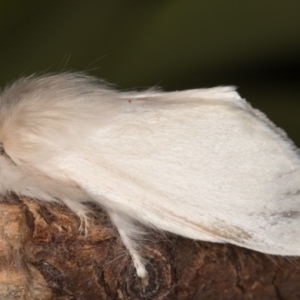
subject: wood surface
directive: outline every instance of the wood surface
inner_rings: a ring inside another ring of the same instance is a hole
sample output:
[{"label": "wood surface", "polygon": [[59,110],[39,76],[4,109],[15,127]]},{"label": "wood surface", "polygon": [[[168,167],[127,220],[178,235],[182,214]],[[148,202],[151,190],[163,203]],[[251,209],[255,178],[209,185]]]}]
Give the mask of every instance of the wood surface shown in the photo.
[{"label": "wood surface", "polygon": [[79,232],[79,219],[65,207],[55,204],[43,203],[39,201],[10,195],[3,197],[0,206],[0,300],[14,299],[42,300],[54,299],[63,300],[128,300],[188,299],[192,300],[211,299],[238,299],[291,300],[300,298],[300,259],[266,255],[234,246],[194,241],[162,232],[149,232],[144,241],[143,257],[147,260],[148,282],[141,282],[136,276],[130,257],[122,244],[116,231],[112,226],[107,215],[99,208],[92,205],[91,222],[87,236]]}]

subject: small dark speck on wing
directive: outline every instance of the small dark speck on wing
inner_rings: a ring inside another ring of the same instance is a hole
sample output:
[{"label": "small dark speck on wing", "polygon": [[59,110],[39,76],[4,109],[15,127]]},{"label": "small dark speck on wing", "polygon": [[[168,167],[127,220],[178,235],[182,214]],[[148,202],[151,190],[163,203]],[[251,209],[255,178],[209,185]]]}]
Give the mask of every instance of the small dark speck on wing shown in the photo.
[{"label": "small dark speck on wing", "polygon": [[4,155],[5,153],[4,148],[2,143],[0,143],[0,155]]},{"label": "small dark speck on wing", "polygon": [[274,215],[279,216],[285,218],[296,219],[300,217],[300,211],[285,211],[277,213]]},{"label": "small dark speck on wing", "polygon": [[290,191],[285,194],[288,196],[292,196],[299,195],[300,194],[300,190],[298,189],[296,190]]}]

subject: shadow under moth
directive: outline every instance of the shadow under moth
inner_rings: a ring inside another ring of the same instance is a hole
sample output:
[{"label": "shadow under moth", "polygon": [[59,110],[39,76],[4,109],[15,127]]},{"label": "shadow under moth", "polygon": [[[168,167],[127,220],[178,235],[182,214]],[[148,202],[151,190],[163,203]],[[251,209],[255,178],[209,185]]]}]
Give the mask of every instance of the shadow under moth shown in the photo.
[{"label": "shadow under moth", "polygon": [[64,73],[55,75],[34,76],[20,79],[4,89],[0,97],[0,193],[5,194],[10,192],[49,202],[62,202],[81,218],[80,229],[88,233],[88,207],[83,204],[88,201],[98,204],[107,211],[131,256],[139,278],[147,277],[146,265],[138,251],[141,246],[140,238],[144,233],[140,224],[193,239],[221,243],[230,243],[265,253],[281,255],[300,255],[300,160],[298,151],[283,131],[275,126],[263,113],[254,109],[240,97],[233,87],[221,87],[173,92],[164,92],[151,90],[142,92],[119,92],[107,87],[95,78],[78,73]]}]

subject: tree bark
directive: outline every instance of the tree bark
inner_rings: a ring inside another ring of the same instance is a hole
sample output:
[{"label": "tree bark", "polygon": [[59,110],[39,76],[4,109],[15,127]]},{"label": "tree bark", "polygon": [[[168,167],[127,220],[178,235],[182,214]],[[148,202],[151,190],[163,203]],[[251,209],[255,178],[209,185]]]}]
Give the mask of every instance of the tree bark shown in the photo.
[{"label": "tree bark", "polygon": [[36,200],[8,196],[3,198],[0,204],[1,213],[0,222],[0,299],[13,299],[46,300],[50,299],[67,300],[94,300],[129,300],[188,299],[192,300],[211,299],[281,299],[291,300],[300,298],[300,259],[266,255],[234,246],[194,241],[169,234],[151,232],[146,238],[142,251],[143,257],[147,259],[147,268],[149,275],[148,283],[142,282],[137,277],[130,257],[121,242],[116,231],[112,226],[105,212],[96,207],[92,207],[90,226],[87,236],[79,232],[79,219],[65,207],[56,204],[42,203]]}]

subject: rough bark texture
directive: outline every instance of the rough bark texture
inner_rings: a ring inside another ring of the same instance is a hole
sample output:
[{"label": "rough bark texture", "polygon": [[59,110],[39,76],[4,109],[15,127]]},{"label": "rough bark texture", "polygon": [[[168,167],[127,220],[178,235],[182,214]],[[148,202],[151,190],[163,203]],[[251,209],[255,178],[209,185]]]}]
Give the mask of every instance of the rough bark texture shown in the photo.
[{"label": "rough bark texture", "polygon": [[43,204],[34,200],[10,196],[3,199],[0,205],[1,212],[0,225],[0,299],[19,299],[40,300],[57,299],[61,300],[78,299],[98,300],[173,299],[265,299],[291,300],[300,298],[300,259],[295,259],[271,256],[229,245],[198,242],[170,235],[151,232],[143,250],[143,256],[148,259],[147,269],[150,275],[148,285],[142,282],[137,278],[129,256],[104,212],[94,207],[89,231],[86,237],[78,232],[79,219],[65,207],[51,204]]}]

